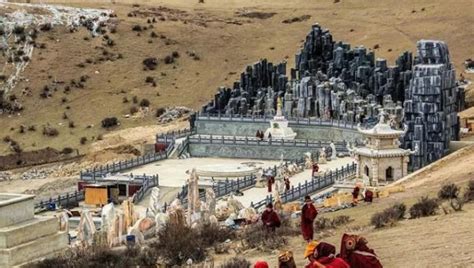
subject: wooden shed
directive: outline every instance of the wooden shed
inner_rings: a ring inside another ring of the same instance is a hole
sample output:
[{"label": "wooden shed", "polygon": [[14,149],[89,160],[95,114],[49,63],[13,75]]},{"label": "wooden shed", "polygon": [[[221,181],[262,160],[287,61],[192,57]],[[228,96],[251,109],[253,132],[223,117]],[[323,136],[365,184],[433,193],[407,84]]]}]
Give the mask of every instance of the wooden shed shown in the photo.
[{"label": "wooden shed", "polygon": [[85,204],[90,205],[94,205],[98,206],[107,204],[112,201],[118,201],[119,190],[116,184],[112,183],[98,183],[96,184],[89,184],[83,186],[85,193]]}]

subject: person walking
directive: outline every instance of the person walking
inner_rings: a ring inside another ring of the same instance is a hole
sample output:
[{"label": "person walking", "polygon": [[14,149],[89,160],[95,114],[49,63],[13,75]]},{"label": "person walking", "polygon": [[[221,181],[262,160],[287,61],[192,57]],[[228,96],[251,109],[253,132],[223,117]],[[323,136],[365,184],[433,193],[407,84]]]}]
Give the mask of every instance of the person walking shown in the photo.
[{"label": "person walking", "polygon": [[285,177],[284,180],[285,188],[285,192],[290,190],[290,181],[288,177]]},{"label": "person walking", "polygon": [[317,174],[319,172],[319,168],[318,163],[314,163],[312,167],[312,175],[314,178],[315,174]]},{"label": "person walking", "polygon": [[270,175],[269,177],[268,175],[267,182],[267,187],[268,193],[272,193],[272,186],[275,182],[275,178],[274,177]]},{"label": "person walking", "polygon": [[301,219],[301,229],[303,237],[305,241],[309,242],[313,240],[313,233],[314,235],[313,224],[315,219],[318,213],[310,197],[311,196],[305,196],[305,200],[304,201],[305,203],[302,208]]}]

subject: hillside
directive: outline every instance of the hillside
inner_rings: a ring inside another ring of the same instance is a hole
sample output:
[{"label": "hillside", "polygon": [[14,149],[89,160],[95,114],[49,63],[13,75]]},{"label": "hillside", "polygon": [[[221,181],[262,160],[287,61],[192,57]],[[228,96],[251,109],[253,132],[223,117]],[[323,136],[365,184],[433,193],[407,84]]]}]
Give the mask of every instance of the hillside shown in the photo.
[{"label": "hillside", "polygon": [[[336,246],[339,252],[340,240],[343,233],[350,233],[359,234],[367,238],[370,247],[374,249],[385,267],[474,267],[474,257],[471,249],[474,243],[470,235],[474,218],[474,206],[472,202],[465,205],[463,211],[445,215],[440,208],[436,216],[417,219],[408,219],[398,222],[395,226],[381,229],[375,229],[369,224],[372,215],[400,201],[410,207],[420,197],[425,196],[436,197],[439,188],[446,183],[453,183],[465,187],[468,181],[474,179],[474,173],[471,167],[474,165],[474,147],[469,146],[440,160],[411,175],[401,184],[405,186],[405,192],[393,194],[386,198],[375,199],[374,203],[368,205],[363,203],[356,207],[318,215],[318,217],[332,218],[341,215],[348,215],[354,220],[347,225],[331,231],[315,231],[322,241],[326,241]],[[295,255],[295,260],[298,267],[302,267],[307,263],[302,257],[304,251],[305,243],[301,236],[289,238],[289,244],[279,250],[292,250]],[[243,252],[244,257],[254,262],[258,260],[267,260],[272,268],[277,264],[278,251],[272,252],[251,251]],[[218,264],[229,258],[229,255],[214,255]]]},{"label": "hillside", "polygon": [[[112,9],[118,17],[113,19],[113,24],[117,24],[115,33],[105,33],[115,44],[109,47],[101,36],[94,38],[84,29],[71,33],[63,27],[55,27],[50,31],[38,33],[37,42],[46,44],[45,49],[35,49],[30,62],[23,74],[24,80],[18,83],[13,92],[26,109],[19,114],[1,116],[0,137],[9,136],[20,144],[23,150],[39,149],[49,146],[59,149],[66,147],[78,148],[82,154],[89,149],[90,141],[107,132],[99,126],[102,119],[111,116],[117,116],[122,124],[113,130],[156,124],[156,109],[171,106],[185,106],[196,109],[211,99],[219,85],[231,86],[245,66],[265,57],[274,62],[287,60],[291,66],[294,60],[294,54],[313,23],[317,22],[331,30],[336,39],[372,48],[377,44],[376,56],[387,58],[391,63],[404,50],[414,50],[418,39],[441,39],[447,42],[458,73],[463,71],[463,61],[474,55],[474,38],[470,29],[474,22],[472,15],[472,1],[405,1],[386,0],[378,2],[346,0],[335,3],[331,0],[317,1],[248,1],[230,1],[206,0],[204,4],[186,0],[163,0],[137,5],[92,1],[69,4],[73,6]],[[133,105],[133,96],[139,101],[146,97],[151,103],[148,113],[125,118]],[[155,71],[144,71],[142,61],[149,57],[156,57],[159,61]],[[82,76],[88,76],[82,88],[72,88],[68,93],[64,90],[71,80],[80,81]],[[42,128],[48,124],[58,129],[59,137],[42,136]],[[179,55],[172,64],[165,64],[164,58],[176,51]],[[35,124],[36,132],[19,133],[20,125],[28,127]],[[40,97],[46,85],[51,88],[52,96],[44,99]],[[0,154],[11,152],[6,143],[0,143]],[[144,81],[149,76],[156,80],[156,87]],[[80,137],[87,137],[86,145],[80,145]],[[282,21],[297,18],[294,23],[282,23]],[[135,25],[140,25],[142,31],[132,31]],[[29,95],[21,94],[24,88],[29,88]],[[146,23],[154,17],[157,23]],[[65,84],[56,84],[52,82],[61,80]],[[68,127],[70,121],[74,122],[74,128]],[[473,74],[464,76],[472,79]]]}]

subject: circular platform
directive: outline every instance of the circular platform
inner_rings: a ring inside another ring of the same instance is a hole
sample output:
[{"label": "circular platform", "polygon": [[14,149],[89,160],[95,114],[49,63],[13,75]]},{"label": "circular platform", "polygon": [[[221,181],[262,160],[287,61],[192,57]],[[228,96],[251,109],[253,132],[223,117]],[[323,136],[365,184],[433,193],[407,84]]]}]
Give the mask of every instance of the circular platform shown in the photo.
[{"label": "circular platform", "polygon": [[249,176],[256,173],[263,163],[257,162],[245,162],[238,164],[226,164],[204,165],[196,168],[196,172],[198,176],[203,177],[226,178],[232,178]]}]

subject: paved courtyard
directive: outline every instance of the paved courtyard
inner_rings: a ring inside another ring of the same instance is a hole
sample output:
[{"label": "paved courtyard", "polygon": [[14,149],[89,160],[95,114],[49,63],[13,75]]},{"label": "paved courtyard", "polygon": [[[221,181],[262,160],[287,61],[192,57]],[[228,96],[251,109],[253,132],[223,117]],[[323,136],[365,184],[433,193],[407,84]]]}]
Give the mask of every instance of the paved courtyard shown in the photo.
[{"label": "paved courtyard", "polygon": [[227,165],[229,170],[234,170],[239,166],[245,166],[246,163],[253,163],[264,168],[272,167],[280,162],[279,161],[271,160],[240,159],[226,158],[189,158],[187,159],[168,159],[142,166],[129,171],[126,173],[154,175],[155,174],[159,174],[160,182],[160,186],[171,187],[180,187],[184,185],[189,177],[189,175],[185,172],[194,168],[200,168],[207,167],[207,169],[212,169],[225,171]]},{"label": "paved courtyard", "polygon": [[[251,202],[255,203],[260,201],[264,199],[269,194],[266,186],[263,188],[256,188],[254,187],[242,192],[244,193],[244,195],[235,197],[238,200],[246,207],[250,206]],[[338,169],[342,167],[352,163],[353,159],[350,157],[343,158],[339,158],[334,161],[330,161],[325,164],[320,165],[320,171],[324,172],[338,168]],[[294,186],[297,187],[299,183],[304,184],[305,181],[311,179],[311,169],[307,169],[302,172],[290,178],[290,186]]]}]

